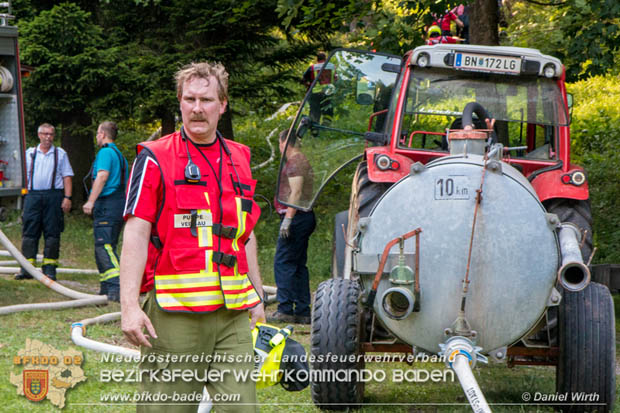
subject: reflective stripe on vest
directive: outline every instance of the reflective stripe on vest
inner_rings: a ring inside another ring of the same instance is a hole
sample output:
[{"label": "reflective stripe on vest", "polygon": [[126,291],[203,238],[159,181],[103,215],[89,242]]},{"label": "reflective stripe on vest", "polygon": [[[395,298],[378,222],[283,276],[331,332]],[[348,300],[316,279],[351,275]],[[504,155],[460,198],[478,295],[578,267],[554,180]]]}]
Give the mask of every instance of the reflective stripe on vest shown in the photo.
[{"label": "reflective stripe on vest", "polygon": [[[201,226],[197,228],[199,247],[213,247],[212,226]],[[211,214],[211,209],[204,209],[202,210],[198,210],[198,215],[204,215]],[[208,193],[204,193],[208,204],[210,204]],[[206,267],[207,271],[211,271],[208,263]],[[211,262],[211,258],[209,257],[208,262]]]},{"label": "reflective stripe on vest", "polygon": [[224,300],[217,272],[212,272],[202,271],[199,273],[187,274],[155,275],[156,300],[163,309],[170,311],[186,311],[190,309],[197,311],[212,311],[220,307],[224,304]]},{"label": "reflective stripe on vest", "polygon": [[239,310],[253,307],[261,301],[253,286],[247,276],[238,274],[237,269],[235,264],[235,274],[226,276],[222,275],[221,278],[221,288],[224,293],[225,302],[228,309],[232,309]]}]

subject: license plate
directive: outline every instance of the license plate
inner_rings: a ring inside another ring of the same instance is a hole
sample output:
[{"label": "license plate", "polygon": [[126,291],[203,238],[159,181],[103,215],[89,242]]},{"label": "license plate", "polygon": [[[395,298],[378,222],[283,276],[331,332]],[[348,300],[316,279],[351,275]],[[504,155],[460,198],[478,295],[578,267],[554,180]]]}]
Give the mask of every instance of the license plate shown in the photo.
[{"label": "license plate", "polygon": [[516,57],[476,54],[470,53],[456,53],[454,67],[458,69],[489,72],[493,72],[515,74],[519,74],[521,70],[521,58]]}]

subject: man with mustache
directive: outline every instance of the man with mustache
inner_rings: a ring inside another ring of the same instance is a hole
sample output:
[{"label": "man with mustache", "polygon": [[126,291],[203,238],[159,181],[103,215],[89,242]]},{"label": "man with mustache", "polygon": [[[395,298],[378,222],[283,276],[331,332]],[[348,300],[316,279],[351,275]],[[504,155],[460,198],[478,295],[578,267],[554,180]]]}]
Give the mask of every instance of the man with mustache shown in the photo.
[{"label": "man with mustache", "polygon": [[[224,139],[217,130],[217,124],[227,105],[228,75],[221,64],[192,63],[176,73],[177,91],[183,122],[181,130],[155,141],[139,144],[137,157],[132,169],[125,209],[126,226],[120,266],[122,329],[127,339],[134,345],[140,345],[143,359],[139,370],[150,372],[142,382],[143,391],[168,395],[166,405],[139,404],[138,412],[167,412],[175,394],[186,395],[185,401],[201,393],[205,384],[218,412],[256,412],[255,383],[249,379],[236,382],[233,370],[252,371],[254,364],[250,331],[258,321],[264,321],[263,294],[256,253],[257,244],[253,230],[261,210],[252,198],[256,182],[251,176],[249,147]],[[191,376],[169,382],[164,379],[166,371],[190,371]],[[174,412],[196,412],[196,404],[182,403],[173,407]],[[217,404],[233,393],[241,396],[234,404]],[[138,303],[139,292],[147,294],[141,309]],[[177,361],[165,362],[171,354]]]}]

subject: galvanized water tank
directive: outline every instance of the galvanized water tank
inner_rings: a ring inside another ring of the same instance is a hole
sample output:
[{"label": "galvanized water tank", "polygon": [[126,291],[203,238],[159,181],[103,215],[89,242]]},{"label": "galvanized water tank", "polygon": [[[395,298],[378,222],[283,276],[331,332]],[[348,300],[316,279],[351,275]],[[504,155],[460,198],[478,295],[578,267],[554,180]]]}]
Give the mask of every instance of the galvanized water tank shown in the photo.
[{"label": "galvanized water tank", "polygon": [[[388,317],[380,304],[382,293],[392,286],[385,274],[378,288],[374,310],[382,322],[392,333],[405,342],[430,352],[438,352],[438,344],[446,340],[444,330],[451,327],[457,317],[461,301],[462,281],[465,277],[477,191],[481,182],[484,160],[480,155],[460,155],[441,158],[424,166],[416,164],[412,173],[395,184],[386,192],[362,226],[359,255],[379,257],[389,241],[420,226],[423,231],[420,236],[420,310],[399,321]],[[493,161],[496,168],[486,170],[481,203],[477,217],[471,259],[469,291],[467,295],[466,317],[472,329],[477,332],[476,342],[485,353],[515,343],[534,326],[544,313],[554,284],[560,256],[557,236],[546,212],[528,181],[519,171],[502,161]],[[367,264],[357,268],[367,288],[371,272]],[[405,252],[413,255],[415,240],[411,238],[405,242]],[[395,245],[390,254],[398,254],[399,250]]]}]

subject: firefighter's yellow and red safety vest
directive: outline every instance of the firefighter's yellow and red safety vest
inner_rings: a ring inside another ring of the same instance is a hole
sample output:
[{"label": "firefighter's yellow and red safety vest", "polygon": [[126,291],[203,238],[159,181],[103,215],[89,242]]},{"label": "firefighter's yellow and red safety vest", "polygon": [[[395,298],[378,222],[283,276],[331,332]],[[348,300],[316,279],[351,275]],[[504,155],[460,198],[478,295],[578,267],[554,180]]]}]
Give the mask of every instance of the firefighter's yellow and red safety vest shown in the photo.
[{"label": "firefighter's yellow and red safety vest", "polygon": [[[221,195],[217,185],[204,176],[213,174],[211,170],[202,170],[201,180],[195,184],[184,180],[184,171],[188,160],[187,149],[179,131],[155,141],[138,144],[137,151],[148,151],[158,163],[163,181],[162,201],[149,246],[149,257],[145,272],[146,277],[154,276],[155,297],[158,304],[164,311],[201,313],[213,311],[224,306],[228,309],[239,310],[249,309],[260,303],[261,299],[248,278],[248,263],[245,251],[245,244],[260,215],[260,209],[253,199],[256,181],[251,178],[249,147],[219,137],[222,146]],[[189,146],[194,162],[202,157],[191,143]],[[215,216],[211,213],[214,208],[222,212]]]}]

